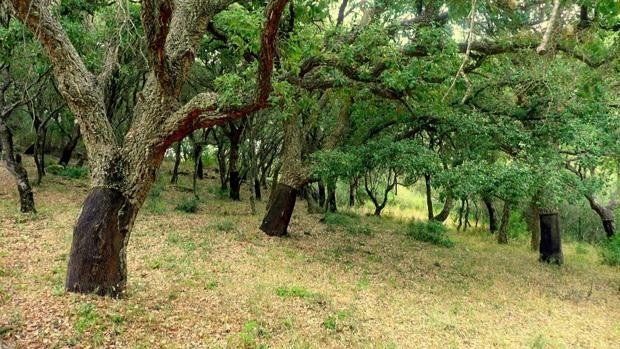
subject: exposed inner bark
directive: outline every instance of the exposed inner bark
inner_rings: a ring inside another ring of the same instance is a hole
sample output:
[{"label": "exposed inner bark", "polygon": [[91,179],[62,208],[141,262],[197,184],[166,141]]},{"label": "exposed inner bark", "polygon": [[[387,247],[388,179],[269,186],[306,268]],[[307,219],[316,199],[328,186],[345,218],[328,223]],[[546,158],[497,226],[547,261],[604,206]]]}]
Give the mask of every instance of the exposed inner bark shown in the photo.
[{"label": "exposed inner bark", "polygon": [[287,230],[295,205],[298,190],[295,188],[282,183],[278,183],[275,188],[272,200],[267,213],[261,224],[260,229],[268,235],[273,236],[283,236],[287,234]]},{"label": "exposed inner bark", "polygon": [[95,187],[89,193],[84,203],[74,231],[65,287],[67,291],[103,295],[119,296],[125,289],[127,277],[126,254],[126,246],[137,210],[121,192],[114,189]]},{"label": "exposed inner bark", "polygon": [[556,212],[548,213],[540,213],[540,222],[541,236],[539,252],[540,252],[540,261],[548,263],[559,264],[559,265],[563,263],[563,256],[561,242],[561,234],[559,224],[559,216]]}]

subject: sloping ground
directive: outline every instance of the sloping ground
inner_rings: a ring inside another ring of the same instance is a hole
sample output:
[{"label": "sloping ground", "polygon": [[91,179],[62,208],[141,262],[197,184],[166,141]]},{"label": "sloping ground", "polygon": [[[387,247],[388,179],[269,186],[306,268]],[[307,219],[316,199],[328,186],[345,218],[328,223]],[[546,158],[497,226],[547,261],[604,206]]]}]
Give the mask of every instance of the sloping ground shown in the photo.
[{"label": "sloping ground", "polygon": [[136,223],[129,249],[129,290],[123,300],[65,294],[62,289],[73,224],[87,189],[86,182],[48,176],[36,191],[39,214],[32,216],[17,215],[16,193],[8,173],[0,171],[0,337],[17,348],[103,347],[108,348],[197,348],[230,347],[337,348],[348,347],[409,348],[557,347],[612,348],[620,343],[620,269],[600,265],[594,248],[566,244],[566,265],[560,268],[539,264],[525,241],[513,241],[507,246],[499,246],[485,232],[452,234],[457,243],[451,250],[410,240],[400,232],[402,226],[398,221],[361,218],[371,234],[355,235],[319,224],[320,216],[305,214],[305,203],[299,201],[288,238],[268,238],[257,230],[265,204],[259,204],[259,214],[251,216],[247,200],[237,204],[218,198],[215,181],[200,182],[202,202],[196,215],[175,211],[174,205],[190,194],[169,186],[160,198],[152,198]]}]

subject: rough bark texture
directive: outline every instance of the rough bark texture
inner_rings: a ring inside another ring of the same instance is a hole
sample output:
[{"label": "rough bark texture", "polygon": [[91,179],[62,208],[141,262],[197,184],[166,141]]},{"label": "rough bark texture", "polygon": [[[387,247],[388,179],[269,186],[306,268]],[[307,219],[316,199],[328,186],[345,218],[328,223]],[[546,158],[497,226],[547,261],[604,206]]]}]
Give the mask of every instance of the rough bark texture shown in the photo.
[{"label": "rough bark texture", "polygon": [[260,227],[261,230],[270,236],[283,236],[287,234],[288,226],[295,206],[298,189],[294,188],[283,183],[278,183],[275,188],[272,200],[267,213],[264,218]]},{"label": "rough bark texture", "polygon": [[541,238],[539,251],[540,253],[540,261],[548,263],[559,264],[563,264],[563,256],[561,242],[561,234],[559,224],[559,215],[555,212],[549,213],[545,212],[540,214],[540,218]]},{"label": "rough bark texture", "polygon": [[15,179],[18,191],[20,203],[20,211],[24,213],[32,212],[36,212],[32,189],[28,177],[27,172],[23,166],[20,155],[14,153],[12,134],[4,120],[0,119],[0,143],[4,158],[4,162],[5,166]]},{"label": "rough bark texture", "polygon": [[137,211],[122,193],[113,189],[96,187],[91,190],[86,199],[74,230],[66,284],[67,291],[74,292],[116,296],[121,295],[126,285],[127,276],[126,257],[126,248],[130,230]]},{"label": "rough bark texture", "polygon": [[200,41],[211,18],[231,4],[232,0],[166,1],[145,0],[141,4],[143,26],[145,30],[150,70],[133,111],[132,123],[122,142],[118,141],[106,113],[105,96],[106,74],[96,76],[89,71],[46,1],[10,0],[16,18],[23,22],[39,41],[52,64],[57,85],[67,105],[78,119],[89,158],[91,174],[91,191],[84,204],[82,213],[75,228],[66,284],[67,290],[77,292],[95,292],[99,294],[118,294],[124,287],[126,279],[125,249],[134,218],[147,196],[167,148],[197,129],[221,125],[244,117],[266,106],[272,89],[271,79],[280,19],[288,0],[271,0],[267,5],[262,33],[254,98],[240,108],[217,105],[217,96],[211,92],[200,93],[183,106],[179,106],[181,89],[185,83]]},{"label": "rough bark texture", "polygon": [[296,194],[307,182],[309,177],[308,170],[304,167],[301,156],[302,150],[302,143],[301,130],[299,126],[299,115],[288,118],[284,123],[284,142],[282,150],[282,166],[278,174],[277,183],[272,189],[268,206],[268,211],[263,220],[260,229],[269,235],[276,236],[280,236],[286,234],[286,226],[282,226],[285,222],[288,226],[294,207]]}]

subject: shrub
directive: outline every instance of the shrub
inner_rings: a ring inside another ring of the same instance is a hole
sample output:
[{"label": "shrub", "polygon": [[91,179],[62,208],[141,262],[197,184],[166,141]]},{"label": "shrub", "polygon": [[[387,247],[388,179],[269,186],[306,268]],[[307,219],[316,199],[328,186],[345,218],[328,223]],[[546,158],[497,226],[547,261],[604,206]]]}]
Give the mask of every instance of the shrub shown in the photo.
[{"label": "shrub", "polygon": [[51,165],[46,168],[47,172],[56,175],[72,179],[81,179],[86,177],[88,173],[88,169],[84,167],[75,167],[69,166],[65,167],[58,165]]},{"label": "shrub", "polygon": [[181,211],[187,213],[196,213],[198,209],[199,201],[194,197],[190,197],[192,198],[186,198],[176,205],[176,210]]},{"label": "shrub", "polygon": [[616,234],[611,238],[607,239],[602,245],[601,254],[602,260],[603,258],[603,263],[612,266],[620,266],[620,235]]},{"label": "shrub", "polygon": [[451,240],[447,234],[447,228],[442,223],[434,221],[425,222],[415,221],[408,225],[406,235],[418,241],[427,242],[436,245],[449,248],[454,246],[454,241]]}]

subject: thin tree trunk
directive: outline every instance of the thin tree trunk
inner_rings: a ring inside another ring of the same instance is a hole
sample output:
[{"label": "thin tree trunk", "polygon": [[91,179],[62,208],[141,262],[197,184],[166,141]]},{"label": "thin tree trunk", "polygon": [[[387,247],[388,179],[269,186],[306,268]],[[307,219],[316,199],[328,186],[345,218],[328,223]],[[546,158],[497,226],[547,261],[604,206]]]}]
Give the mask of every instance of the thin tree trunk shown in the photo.
[{"label": "thin tree trunk", "polygon": [[424,175],[425,180],[426,194],[426,199],[428,214],[428,221],[433,220],[434,216],[432,198],[432,194],[431,177],[428,173]]},{"label": "thin tree trunk", "polygon": [[20,155],[14,153],[14,147],[11,132],[4,120],[0,119],[0,140],[1,148],[4,154],[4,162],[7,169],[14,177],[16,182],[20,201],[20,210],[25,213],[36,212],[32,188],[29,181],[27,172],[23,166]]},{"label": "thin tree trunk", "polygon": [[172,173],[171,180],[171,184],[177,184],[178,180],[178,173],[179,167],[181,160],[181,147],[182,141],[178,141],[174,149],[175,153],[175,161]]}]

